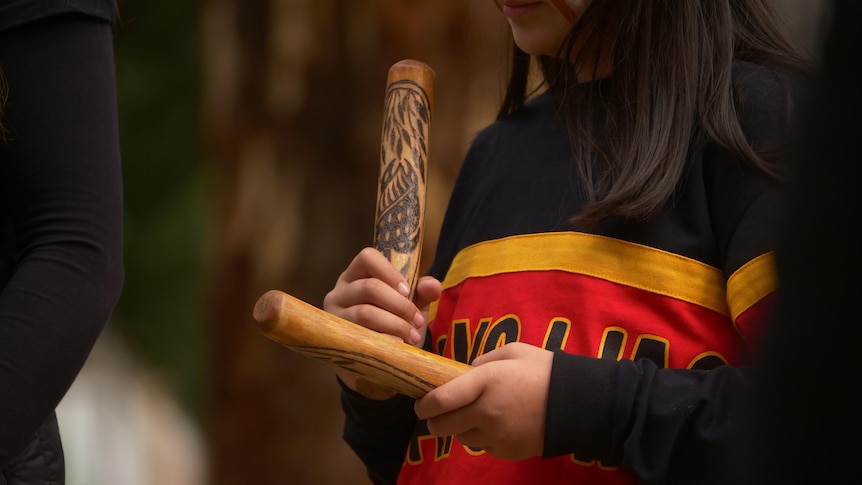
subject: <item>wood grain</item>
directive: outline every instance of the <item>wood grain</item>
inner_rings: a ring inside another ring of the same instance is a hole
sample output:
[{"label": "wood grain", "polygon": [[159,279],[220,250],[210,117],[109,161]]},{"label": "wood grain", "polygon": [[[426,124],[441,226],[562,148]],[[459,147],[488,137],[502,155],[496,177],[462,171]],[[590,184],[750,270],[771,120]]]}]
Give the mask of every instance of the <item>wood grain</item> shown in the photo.
[{"label": "wood grain", "polygon": [[469,365],[426,351],[338,317],[279,290],[270,290],[259,298],[254,308],[253,316],[263,334],[272,340],[306,356],[347,370],[382,388],[418,399],[433,389],[445,383],[470,369]]}]

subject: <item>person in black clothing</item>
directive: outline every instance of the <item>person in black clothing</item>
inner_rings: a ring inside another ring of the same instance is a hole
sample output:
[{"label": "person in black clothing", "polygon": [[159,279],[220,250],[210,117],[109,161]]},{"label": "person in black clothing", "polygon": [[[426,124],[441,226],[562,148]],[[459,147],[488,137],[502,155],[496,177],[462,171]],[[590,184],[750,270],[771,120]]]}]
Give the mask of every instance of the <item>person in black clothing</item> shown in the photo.
[{"label": "person in black clothing", "polygon": [[120,296],[124,275],[122,252],[122,184],[113,53],[113,25],[116,20],[116,5],[110,0],[57,1],[13,0],[0,2],[0,69],[4,98],[0,110],[0,300],[0,485],[65,484],[65,464],[55,409],[81,369]]},{"label": "person in black clothing", "polygon": [[[762,335],[778,293],[775,253],[785,213],[786,149],[810,68],[789,40],[767,0],[664,1],[499,0],[497,4],[510,23],[515,46],[509,85],[496,121],[476,135],[455,183],[429,274],[418,282],[413,303],[402,276],[380,253],[366,247],[348,266],[324,300],[325,311],[475,367],[417,401],[401,396],[376,401],[357,392],[355,377],[338,368],[345,417],[344,438],[363,461],[374,483],[426,484],[511,483],[718,483],[717,465],[727,463],[727,445],[736,443]],[[533,67],[540,73],[541,86],[530,85]]]},{"label": "person in black clothing", "polygon": [[858,224],[862,219],[862,203],[859,196],[859,135],[862,131],[862,91],[858,84],[858,49],[862,42],[862,3],[856,0],[832,0],[828,5],[822,48],[816,53],[817,75],[812,95],[804,101],[803,116],[799,116],[800,136],[792,157],[795,167],[790,179],[789,217],[777,258],[780,287],[774,321],[765,336],[750,422],[738,443],[740,450],[733,485],[840,483],[854,482],[858,472],[860,415],[857,402],[860,330],[860,316],[854,312],[862,290],[862,255]]}]

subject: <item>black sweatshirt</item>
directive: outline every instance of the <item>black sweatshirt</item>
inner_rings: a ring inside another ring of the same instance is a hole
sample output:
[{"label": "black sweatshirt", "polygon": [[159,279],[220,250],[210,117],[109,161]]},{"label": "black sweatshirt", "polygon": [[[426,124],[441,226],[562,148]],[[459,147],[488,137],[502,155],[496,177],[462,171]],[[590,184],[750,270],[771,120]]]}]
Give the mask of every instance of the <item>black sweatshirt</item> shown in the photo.
[{"label": "black sweatshirt", "polygon": [[[720,479],[716,473],[737,430],[739,412],[751,385],[749,369],[778,287],[773,255],[784,210],[784,187],[709,142],[694,152],[673,200],[656,218],[644,223],[609,220],[590,232],[578,231],[569,221],[583,203],[567,137],[547,95],[541,96],[516,113],[482,131],[471,146],[453,190],[430,274],[442,280],[443,296],[431,309],[430,335],[426,348],[464,363],[505,343],[519,341],[554,350],[545,431],[544,456],[516,462],[502,460],[462,445],[451,437],[433,437],[413,413],[411,400],[400,396],[384,402],[370,401],[346,389],[341,394],[346,416],[344,437],[366,465],[375,483],[696,483]],[[741,93],[738,109],[746,138],[757,147],[768,147],[787,136],[787,89],[772,70],[750,64],[739,64],[735,80]]]}]

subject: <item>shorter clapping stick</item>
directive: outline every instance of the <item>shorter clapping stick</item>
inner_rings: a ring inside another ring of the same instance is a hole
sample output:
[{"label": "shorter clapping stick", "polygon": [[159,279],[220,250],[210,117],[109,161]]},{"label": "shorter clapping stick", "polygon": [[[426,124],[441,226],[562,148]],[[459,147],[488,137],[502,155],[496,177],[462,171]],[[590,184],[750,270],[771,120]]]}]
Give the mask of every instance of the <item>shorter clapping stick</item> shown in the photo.
[{"label": "shorter clapping stick", "polygon": [[469,370],[469,365],[426,351],[338,317],[279,290],[270,290],[259,298],[254,308],[253,316],[263,334],[272,340],[304,355],[347,370],[371,382],[398,393],[419,399],[432,390]]}]

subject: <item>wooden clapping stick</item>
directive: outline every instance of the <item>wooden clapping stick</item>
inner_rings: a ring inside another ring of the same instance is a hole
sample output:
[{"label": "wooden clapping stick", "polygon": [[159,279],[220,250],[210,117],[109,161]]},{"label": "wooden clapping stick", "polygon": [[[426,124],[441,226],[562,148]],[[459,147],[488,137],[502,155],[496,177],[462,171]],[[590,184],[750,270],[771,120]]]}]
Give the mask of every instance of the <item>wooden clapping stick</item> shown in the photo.
[{"label": "wooden clapping stick", "polygon": [[[334,316],[278,290],[272,290],[261,296],[254,308],[254,317],[262,331],[267,337],[305,355],[343,368],[357,375],[356,389],[367,397],[382,399],[392,396],[395,392],[417,398],[469,369],[468,365],[430,353]],[[385,94],[377,201],[373,241],[375,248],[385,255],[407,280],[412,298],[417,281],[423,237],[429,133],[433,103],[435,73],[428,65],[415,60],[402,60],[392,66],[388,74]]]},{"label": "wooden clapping stick", "polygon": [[428,65],[415,60],[403,60],[391,66],[387,79],[384,108],[377,201],[374,232],[374,247],[384,254],[403,275],[410,286],[412,296],[417,281],[424,229],[429,132],[433,105],[435,73]]},{"label": "wooden clapping stick", "polygon": [[304,355],[345,369],[383,388],[418,399],[431,390],[445,383],[470,369],[469,365],[431,353],[336,316],[278,290],[270,290],[259,298],[254,309],[254,318],[265,336]]}]

